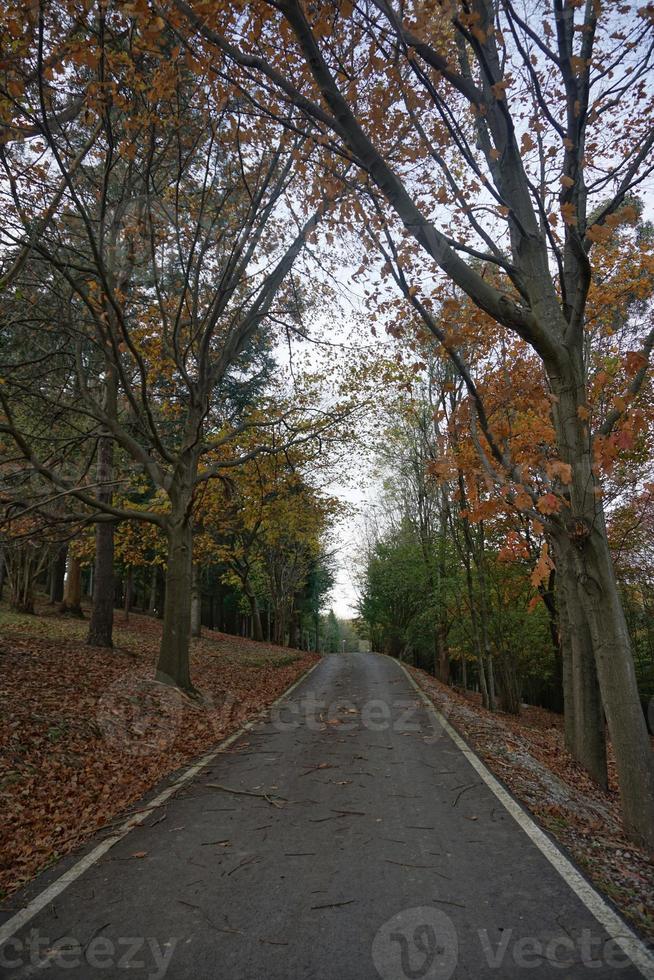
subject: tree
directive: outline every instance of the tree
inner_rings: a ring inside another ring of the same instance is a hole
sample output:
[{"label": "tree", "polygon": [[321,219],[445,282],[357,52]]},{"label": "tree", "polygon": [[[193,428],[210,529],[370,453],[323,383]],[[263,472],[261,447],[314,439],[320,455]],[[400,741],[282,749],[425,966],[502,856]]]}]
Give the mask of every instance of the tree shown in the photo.
[{"label": "tree", "polygon": [[[102,11],[99,25],[91,12],[84,24],[75,17],[75,42],[70,43],[71,20],[48,8],[37,22],[24,21],[33,45],[21,45],[12,70],[21,93],[4,124],[12,134],[27,131],[42,142],[26,148],[18,141],[3,147],[2,161],[12,192],[4,238],[11,259],[3,321],[31,336],[37,346],[52,345],[59,387],[56,396],[35,384],[26,392],[31,362],[23,344],[3,364],[0,430],[11,438],[29,468],[81,503],[83,511],[98,521],[147,520],[162,528],[168,540],[163,639],[157,669],[158,679],[191,690],[189,656],[193,500],[204,485],[242,463],[237,440],[250,425],[262,436],[245,458],[286,448],[268,443],[266,426],[236,408],[229,390],[250,385],[259,373],[257,338],[272,327],[271,310],[277,300],[276,317],[293,319],[293,290],[283,296],[283,285],[308,236],[331,204],[328,199],[311,214],[289,220],[289,195],[299,197],[292,163],[305,142],[259,114],[255,119],[215,70],[203,77],[157,16],[131,19],[129,12]],[[133,469],[164,495],[166,507],[153,510],[111,503],[111,487]],[[76,435],[53,449],[46,436],[53,403]],[[32,215],[40,212],[56,173],[63,187],[35,232]],[[54,77],[65,73],[74,108],[62,115]],[[86,479],[90,452],[100,446],[97,494]],[[121,452],[123,471],[109,480],[109,450]],[[22,409],[27,403],[41,422],[37,438]],[[40,265],[38,284],[32,278],[26,252]],[[288,444],[294,440],[292,413],[287,422]],[[101,87],[102,99],[94,102],[93,85]]]},{"label": "tree", "polygon": [[330,609],[325,619],[324,646],[324,652],[333,654],[340,652],[340,634],[339,623],[332,608]]}]

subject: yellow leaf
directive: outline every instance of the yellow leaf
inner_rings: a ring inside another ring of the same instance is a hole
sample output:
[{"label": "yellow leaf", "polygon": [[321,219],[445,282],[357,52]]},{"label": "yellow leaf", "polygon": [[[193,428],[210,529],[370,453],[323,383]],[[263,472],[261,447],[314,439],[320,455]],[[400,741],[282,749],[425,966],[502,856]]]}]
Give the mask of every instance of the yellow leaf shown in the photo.
[{"label": "yellow leaf", "polygon": [[561,206],[561,212],[565,223],[569,225],[576,225],[577,219],[576,209],[573,203],[568,202]]},{"label": "yellow leaf", "polygon": [[586,230],[585,237],[592,242],[597,243],[607,241],[611,236],[611,229],[605,225],[594,224]]},{"label": "yellow leaf", "polygon": [[559,479],[561,482],[567,485],[572,482],[572,467],[568,464],[562,461],[552,461],[547,467],[549,475],[553,478]]}]

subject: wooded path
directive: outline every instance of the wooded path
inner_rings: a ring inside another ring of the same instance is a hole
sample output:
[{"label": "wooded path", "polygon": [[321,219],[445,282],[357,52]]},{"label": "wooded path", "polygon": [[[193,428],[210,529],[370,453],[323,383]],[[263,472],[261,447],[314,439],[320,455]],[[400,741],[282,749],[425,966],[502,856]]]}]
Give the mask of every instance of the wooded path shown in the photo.
[{"label": "wooded path", "polygon": [[[3,977],[81,978],[130,976],[238,980],[382,980],[469,978],[638,978],[643,975],[614,945],[600,925],[428,711],[398,664],[376,654],[326,656],[271,716],[243,735],[193,780],[104,855],[5,945]],[[45,939],[37,963],[25,958],[35,936]],[[46,884],[79,859],[77,855],[46,876]],[[45,887],[43,875],[22,898],[30,899]],[[64,959],[47,951],[66,946]]]}]

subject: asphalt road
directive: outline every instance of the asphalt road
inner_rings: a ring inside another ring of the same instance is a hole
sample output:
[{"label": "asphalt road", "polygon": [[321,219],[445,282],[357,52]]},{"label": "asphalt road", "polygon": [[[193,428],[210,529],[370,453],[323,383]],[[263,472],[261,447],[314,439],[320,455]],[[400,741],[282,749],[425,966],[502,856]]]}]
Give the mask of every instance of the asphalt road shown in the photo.
[{"label": "asphalt road", "polygon": [[[106,854],[5,945],[0,957],[0,976],[85,979],[126,977],[178,980],[419,980],[536,978],[626,980],[642,977],[510,815],[456,746],[432,719],[399,667],[387,658],[371,654],[327,656],[273,716],[240,738],[206,770]],[[44,883],[40,878],[22,898],[30,899]]]}]

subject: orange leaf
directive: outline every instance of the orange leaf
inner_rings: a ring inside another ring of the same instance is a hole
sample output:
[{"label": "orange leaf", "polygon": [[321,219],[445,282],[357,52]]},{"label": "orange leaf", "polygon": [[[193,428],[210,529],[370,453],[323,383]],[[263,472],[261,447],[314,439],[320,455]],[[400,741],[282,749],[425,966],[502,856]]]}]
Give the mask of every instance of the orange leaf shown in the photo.
[{"label": "orange leaf", "polygon": [[560,501],[553,493],[547,493],[540,498],[537,503],[537,509],[543,514],[552,514],[557,513],[560,509]]}]

